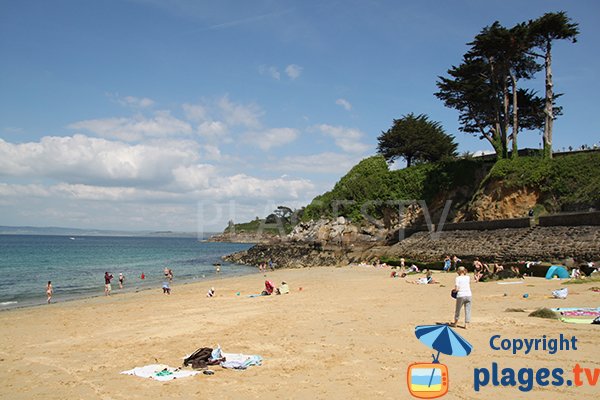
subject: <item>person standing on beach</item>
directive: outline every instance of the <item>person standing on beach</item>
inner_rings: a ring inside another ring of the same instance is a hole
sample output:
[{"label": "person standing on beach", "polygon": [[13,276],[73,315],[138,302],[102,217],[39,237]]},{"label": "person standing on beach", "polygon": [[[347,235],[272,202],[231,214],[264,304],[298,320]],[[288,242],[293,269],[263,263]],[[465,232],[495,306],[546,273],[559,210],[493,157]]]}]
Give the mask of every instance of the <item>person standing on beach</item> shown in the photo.
[{"label": "person standing on beach", "polygon": [[48,281],[46,290],[47,298],[47,302],[48,304],[52,301],[51,300],[53,293],[53,289],[51,281]]},{"label": "person standing on beach", "polygon": [[119,288],[122,289],[123,289],[123,286],[125,278],[123,273],[119,273]]},{"label": "person standing on beach", "polygon": [[105,277],[104,275],[105,281],[105,295],[108,296],[109,296],[112,288],[111,287],[111,280],[113,279],[113,275],[108,272],[105,272]]},{"label": "person standing on beach", "polygon": [[460,317],[461,308],[464,306],[465,310],[465,323],[464,328],[467,329],[467,324],[470,323],[471,315],[471,311],[472,293],[470,287],[470,278],[467,274],[466,267],[460,266],[457,271],[458,276],[455,279],[456,300],[454,322],[450,325],[455,328]]}]

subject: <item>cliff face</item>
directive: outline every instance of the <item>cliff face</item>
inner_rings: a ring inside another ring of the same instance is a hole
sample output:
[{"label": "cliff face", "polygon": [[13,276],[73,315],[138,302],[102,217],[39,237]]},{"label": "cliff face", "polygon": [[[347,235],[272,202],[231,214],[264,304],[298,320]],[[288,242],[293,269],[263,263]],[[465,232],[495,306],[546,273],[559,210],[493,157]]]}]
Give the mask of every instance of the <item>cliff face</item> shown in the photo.
[{"label": "cliff face", "polygon": [[487,184],[477,192],[466,208],[464,215],[453,222],[461,222],[466,220],[481,221],[501,219],[520,218],[527,217],[529,210],[533,209],[541,202],[542,196],[539,190],[526,187],[508,188],[499,181],[494,181]]}]

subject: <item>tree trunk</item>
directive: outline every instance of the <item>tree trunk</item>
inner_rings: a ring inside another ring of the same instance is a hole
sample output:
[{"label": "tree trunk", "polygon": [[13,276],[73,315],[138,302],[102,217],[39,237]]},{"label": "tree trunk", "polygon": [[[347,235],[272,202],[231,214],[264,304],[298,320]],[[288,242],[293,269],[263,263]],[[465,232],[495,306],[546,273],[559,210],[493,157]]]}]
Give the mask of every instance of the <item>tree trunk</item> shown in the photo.
[{"label": "tree trunk", "polygon": [[502,140],[503,146],[505,150],[505,154],[503,158],[508,158],[508,131],[510,123],[509,108],[510,110],[510,100],[507,82],[504,76],[502,80],[503,104],[503,114],[502,127],[503,125],[502,134]]},{"label": "tree trunk", "polygon": [[545,158],[552,158],[552,146],[553,114],[553,86],[552,71],[551,42],[549,39],[546,44],[545,65],[545,106],[544,108],[545,120],[543,138],[543,154]]},{"label": "tree trunk", "polygon": [[511,73],[510,75],[512,86],[513,94],[512,98],[513,106],[513,110],[512,133],[512,157],[513,159],[518,157],[518,145],[517,141],[518,131],[518,110],[517,87],[517,83],[515,75]]}]

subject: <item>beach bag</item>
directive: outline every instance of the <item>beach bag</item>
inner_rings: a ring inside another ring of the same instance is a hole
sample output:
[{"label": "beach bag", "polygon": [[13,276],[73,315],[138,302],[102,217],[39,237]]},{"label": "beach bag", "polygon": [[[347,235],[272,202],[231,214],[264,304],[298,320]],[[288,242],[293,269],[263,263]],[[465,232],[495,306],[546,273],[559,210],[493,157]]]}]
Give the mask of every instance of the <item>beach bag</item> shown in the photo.
[{"label": "beach bag", "polygon": [[455,299],[457,298],[458,291],[456,289],[452,289],[451,292],[451,297]]}]

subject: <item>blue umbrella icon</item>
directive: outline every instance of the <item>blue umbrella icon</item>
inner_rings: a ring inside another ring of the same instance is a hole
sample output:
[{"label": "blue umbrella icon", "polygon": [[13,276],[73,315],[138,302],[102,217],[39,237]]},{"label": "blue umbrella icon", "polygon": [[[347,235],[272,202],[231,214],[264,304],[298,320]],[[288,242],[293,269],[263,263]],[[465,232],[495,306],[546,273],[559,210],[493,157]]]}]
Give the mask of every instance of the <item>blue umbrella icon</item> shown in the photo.
[{"label": "blue umbrella icon", "polygon": [[470,354],[472,350],[472,345],[448,326],[449,325],[423,325],[415,327],[415,334],[420,341],[429,347],[438,351],[437,356],[433,356],[434,360],[433,363],[439,363],[439,354],[441,353],[454,356],[466,356]]},{"label": "blue umbrella icon", "polygon": [[[440,353],[455,356],[466,356],[470,354],[472,350],[472,345],[448,326],[446,325],[423,325],[415,327],[415,335],[424,344],[433,349],[438,351],[437,356],[432,354],[433,359],[433,363],[439,363],[439,357]],[[433,378],[433,371],[429,383],[430,387]]]}]

